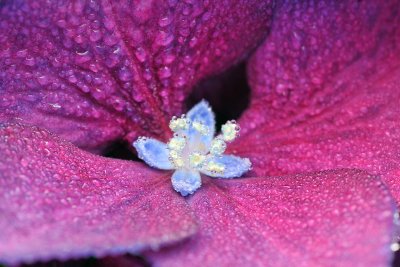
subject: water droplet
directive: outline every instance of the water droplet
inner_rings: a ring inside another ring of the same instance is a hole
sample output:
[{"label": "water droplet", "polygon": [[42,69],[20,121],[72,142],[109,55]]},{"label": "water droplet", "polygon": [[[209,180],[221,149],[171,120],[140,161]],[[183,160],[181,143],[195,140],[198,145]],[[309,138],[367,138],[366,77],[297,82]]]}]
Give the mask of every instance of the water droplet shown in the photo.
[{"label": "water droplet", "polygon": [[90,33],[90,37],[89,37],[92,42],[95,42],[101,39],[102,37],[102,35],[100,31],[98,30],[94,30]]},{"label": "water droplet", "polygon": [[34,66],[35,64],[35,59],[32,57],[29,57],[25,58],[24,64],[28,66]]},{"label": "water droplet", "polygon": [[140,47],[136,49],[135,54],[137,59],[142,63],[146,60],[147,53],[146,52],[142,47]]},{"label": "water droplet", "polygon": [[118,73],[119,78],[123,81],[128,81],[132,79],[132,73],[128,68],[124,67],[120,69]]},{"label": "water droplet", "polygon": [[171,44],[174,39],[174,36],[170,34],[163,31],[160,31],[156,39],[156,43],[162,46],[166,46],[170,44]]},{"label": "water droplet", "polygon": [[172,21],[171,17],[167,17],[169,16],[162,18],[159,20],[159,25],[160,27],[164,27],[170,25]]},{"label": "water droplet", "polygon": [[23,49],[18,51],[17,50],[16,56],[22,58],[26,56],[27,54],[27,49]]},{"label": "water droplet", "polygon": [[173,62],[175,59],[176,58],[174,54],[166,54],[168,53],[164,54],[163,59],[163,60],[165,64],[169,64]]},{"label": "water droplet", "polygon": [[165,66],[161,68],[160,68],[158,72],[159,77],[162,78],[167,78],[171,76],[172,75],[171,70],[169,67]]},{"label": "water droplet", "polygon": [[49,80],[47,76],[43,75],[38,77],[37,78],[37,79],[40,85],[45,85],[49,83]]}]

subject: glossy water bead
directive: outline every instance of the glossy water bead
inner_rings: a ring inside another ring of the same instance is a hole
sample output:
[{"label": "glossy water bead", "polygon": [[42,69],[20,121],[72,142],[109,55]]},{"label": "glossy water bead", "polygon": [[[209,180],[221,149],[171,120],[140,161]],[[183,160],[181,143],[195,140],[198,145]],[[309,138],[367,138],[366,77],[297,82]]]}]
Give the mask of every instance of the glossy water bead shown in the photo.
[{"label": "glossy water bead", "polygon": [[169,125],[174,134],[166,144],[154,139],[145,137],[141,137],[132,144],[138,152],[138,156],[150,166],[158,169],[167,170],[175,170],[171,179],[173,188],[183,196],[193,194],[201,185],[201,173],[211,177],[220,178],[233,178],[241,176],[251,168],[251,164],[250,159],[224,154],[228,142],[234,141],[239,132],[239,127],[235,121],[229,121],[221,127],[221,133],[215,137],[215,118],[214,114],[206,101],[201,101],[188,112],[187,115],[172,118]]}]

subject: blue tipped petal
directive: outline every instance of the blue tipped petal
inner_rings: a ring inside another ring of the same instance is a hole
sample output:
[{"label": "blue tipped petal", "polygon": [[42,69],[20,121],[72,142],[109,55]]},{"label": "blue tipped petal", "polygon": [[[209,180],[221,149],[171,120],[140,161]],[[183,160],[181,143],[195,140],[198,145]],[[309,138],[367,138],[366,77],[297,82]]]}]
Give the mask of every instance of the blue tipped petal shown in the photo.
[{"label": "blue tipped petal", "polygon": [[203,167],[201,170],[201,172],[208,176],[212,177],[225,178],[233,178],[242,176],[245,173],[251,169],[251,163],[249,159],[247,158],[243,158],[231,155],[222,155],[220,156],[216,156],[210,159],[216,163],[223,165],[225,169],[222,173],[217,173],[208,171],[208,170]]},{"label": "blue tipped petal", "polygon": [[[192,121],[196,121],[201,122],[201,123],[209,128],[209,132],[207,136],[202,136],[202,140],[208,147],[215,134],[215,117],[213,112],[207,101],[203,100],[202,101],[194,106],[187,114],[187,118]],[[193,137],[193,136],[198,134],[198,133],[193,127],[189,127],[188,134],[189,138]]]},{"label": "blue tipped petal", "polygon": [[188,196],[186,195],[193,194],[201,185],[201,177],[199,172],[197,171],[182,169],[180,169],[175,171],[171,178],[172,182],[173,188],[183,196]]},{"label": "blue tipped petal", "polygon": [[151,138],[140,138],[132,144],[137,151],[139,158],[146,162],[149,166],[160,169],[165,170],[170,170],[175,168],[169,159],[169,151],[166,144]]}]

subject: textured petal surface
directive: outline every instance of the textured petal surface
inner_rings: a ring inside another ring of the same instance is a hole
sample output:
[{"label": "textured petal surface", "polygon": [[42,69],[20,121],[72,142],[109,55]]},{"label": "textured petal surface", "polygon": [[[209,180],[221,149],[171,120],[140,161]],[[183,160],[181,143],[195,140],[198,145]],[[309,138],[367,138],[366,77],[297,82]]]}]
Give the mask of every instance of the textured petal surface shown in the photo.
[{"label": "textured petal surface", "polygon": [[165,170],[170,170],[174,168],[173,165],[169,159],[169,152],[168,148],[166,144],[154,139],[150,138],[140,138],[132,144],[136,149],[138,153],[139,158],[145,161],[151,167],[160,169]]},{"label": "textured petal surface", "polygon": [[175,190],[181,194],[182,196],[186,196],[190,194],[193,194],[201,185],[201,177],[199,172],[197,171],[182,169],[175,171],[172,176],[171,179],[172,184]]},{"label": "textured petal surface", "polygon": [[258,0],[242,1],[238,0],[220,1],[150,1],[146,0],[124,1],[17,1],[3,1],[0,12],[0,120],[16,121],[43,126],[82,148],[95,150],[116,139],[124,138],[131,143],[138,135],[155,136],[165,138],[168,133],[168,122],[165,118],[181,113],[182,103],[188,91],[198,80],[222,70],[244,57],[266,35],[272,11],[272,1]]},{"label": "textured petal surface", "polygon": [[201,189],[189,198],[189,203],[195,211],[200,221],[200,232],[189,240],[171,248],[166,248],[157,253],[149,253],[156,266],[195,266],[264,266],[309,266],[387,266],[391,259],[390,247],[394,206],[389,193],[379,180],[361,171],[351,170],[340,170],[309,174],[279,177],[237,179],[229,181],[223,180],[206,180]]},{"label": "textured petal surface", "polygon": [[321,1],[311,4],[299,3],[289,6],[285,5],[280,8],[271,35],[252,59],[249,71],[254,96],[250,110],[246,112],[241,122],[242,136],[229,147],[238,155],[249,157],[253,164],[255,175],[279,175],[289,173],[347,167],[366,169],[375,174],[380,174],[390,187],[394,196],[400,201],[400,109],[398,104],[400,100],[400,44],[399,19],[400,5],[398,1],[367,1],[361,2],[347,1],[339,3]]},{"label": "textured petal surface", "polygon": [[[326,1],[283,1],[278,5],[270,35],[252,57],[248,68],[249,80],[252,90],[252,97],[251,108],[255,111],[245,115],[248,117],[263,116],[247,122],[242,122],[241,127],[245,126],[242,132],[262,124],[267,124],[270,130],[298,123],[310,117],[314,117],[346,98],[353,98],[351,91],[365,88],[372,79],[378,79],[388,75],[399,62],[399,47],[400,31],[398,26],[400,22],[400,4],[397,0],[383,1],[355,1],[347,0],[338,2]],[[351,76],[355,76],[353,82]]]},{"label": "textured petal surface", "polygon": [[22,261],[47,260],[53,258],[63,259],[83,256],[112,254],[128,252],[135,252],[147,247],[156,247],[162,244],[177,241],[190,235],[197,230],[187,204],[171,188],[169,176],[134,162],[108,159],[92,155],[75,148],[72,144],[62,141],[46,131],[35,128],[9,125],[0,127],[0,261],[14,263]]},{"label": "textured petal surface", "polygon": [[222,165],[224,166],[224,171],[221,173],[215,173],[208,171],[204,168],[201,172],[205,174],[212,177],[225,178],[233,178],[242,176],[245,173],[251,168],[251,163],[248,158],[243,158],[231,155],[222,155],[220,156],[216,156],[211,159],[212,161]]}]

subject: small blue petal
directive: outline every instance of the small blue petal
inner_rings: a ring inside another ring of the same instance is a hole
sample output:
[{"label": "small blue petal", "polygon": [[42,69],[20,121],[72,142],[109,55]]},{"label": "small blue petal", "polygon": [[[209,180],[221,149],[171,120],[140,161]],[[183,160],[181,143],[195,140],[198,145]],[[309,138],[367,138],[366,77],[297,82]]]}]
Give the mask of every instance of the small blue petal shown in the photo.
[{"label": "small blue petal", "polygon": [[217,163],[223,165],[225,169],[223,173],[217,173],[211,172],[203,168],[201,172],[208,176],[212,177],[225,178],[233,178],[242,176],[245,173],[251,169],[251,163],[249,159],[247,158],[241,158],[236,156],[230,155],[223,155],[219,156],[216,156],[209,160],[212,160]]},{"label": "small blue petal", "polygon": [[[202,139],[208,147],[215,134],[215,117],[213,112],[207,101],[203,100],[202,101],[194,106],[187,114],[187,118],[191,121],[196,121],[201,122],[201,123],[209,128],[209,132],[207,136],[202,136]],[[191,127],[190,127],[188,131],[188,134],[189,138],[199,133]]]},{"label": "small blue petal", "polygon": [[171,178],[172,182],[173,188],[183,196],[188,196],[186,195],[193,194],[201,185],[201,177],[199,172],[191,170],[180,169],[175,171]]},{"label": "small blue petal", "polygon": [[160,169],[165,170],[170,170],[175,168],[169,159],[169,151],[166,144],[154,139],[150,138],[142,138],[137,139],[133,144],[138,153],[139,158],[146,162],[149,166]]}]

